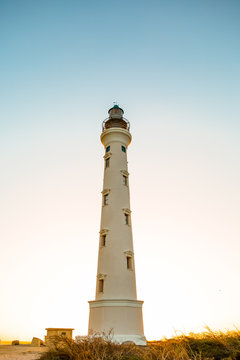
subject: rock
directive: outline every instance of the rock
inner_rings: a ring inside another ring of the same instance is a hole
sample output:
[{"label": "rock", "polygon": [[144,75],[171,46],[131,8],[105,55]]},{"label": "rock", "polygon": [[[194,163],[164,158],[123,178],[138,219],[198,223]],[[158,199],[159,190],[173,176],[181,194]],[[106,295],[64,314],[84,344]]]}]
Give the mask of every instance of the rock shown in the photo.
[{"label": "rock", "polygon": [[19,340],[13,340],[12,343],[12,345],[19,345]]},{"label": "rock", "polygon": [[44,345],[43,341],[41,339],[34,337],[32,339],[31,346],[36,347],[41,347],[39,346]]}]

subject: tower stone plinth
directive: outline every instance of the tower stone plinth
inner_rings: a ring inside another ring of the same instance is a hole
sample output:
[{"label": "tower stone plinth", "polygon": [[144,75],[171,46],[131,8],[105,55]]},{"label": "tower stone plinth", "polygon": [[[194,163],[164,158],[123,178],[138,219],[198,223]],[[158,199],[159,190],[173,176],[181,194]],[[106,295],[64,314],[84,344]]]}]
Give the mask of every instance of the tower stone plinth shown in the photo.
[{"label": "tower stone plinth", "polygon": [[129,130],[130,126],[129,122],[123,117],[123,110],[116,105],[109,110],[109,117],[104,121],[101,136],[101,141],[105,148],[104,161],[104,174],[102,196],[102,205],[97,274],[95,300],[89,302],[90,309],[89,320],[89,334],[93,333],[106,333],[111,332],[114,341],[121,343],[128,341],[132,341],[139,345],[146,345],[143,328],[142,307],[143,301],[137,300],[134,257],[130,203],[129,186],[129,176],[127,162],[127,150],[132,138]]}]

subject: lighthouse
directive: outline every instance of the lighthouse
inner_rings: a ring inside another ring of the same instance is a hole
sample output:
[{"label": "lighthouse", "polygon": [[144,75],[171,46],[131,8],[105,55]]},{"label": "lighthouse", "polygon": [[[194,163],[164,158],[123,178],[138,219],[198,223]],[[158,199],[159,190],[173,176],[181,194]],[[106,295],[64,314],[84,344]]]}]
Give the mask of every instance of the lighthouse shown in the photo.
[{"label": "lighthouse", "polygon": [[138,345],[146,345],[146,340],[144,334],[143,326],[142,307],[143,301],[137,300],[134,253],[132,234],[132,229],[129,186],[129,179],[127,155],[128,147],[131,142],[130,125],[127,119],[123,117],[124,112],[118,105],[114,105],[108,112],[109,116],[102,125],[101,141],[105,149],[104,160],[104,173],[102,195],[102,203],[101,220],[99,236],[99,245],[95,300],[89,302],[90,311],[89,314],[89,334],[94,333],[111,333],[113,341],[123,343],[127,341],[131,341]]}]

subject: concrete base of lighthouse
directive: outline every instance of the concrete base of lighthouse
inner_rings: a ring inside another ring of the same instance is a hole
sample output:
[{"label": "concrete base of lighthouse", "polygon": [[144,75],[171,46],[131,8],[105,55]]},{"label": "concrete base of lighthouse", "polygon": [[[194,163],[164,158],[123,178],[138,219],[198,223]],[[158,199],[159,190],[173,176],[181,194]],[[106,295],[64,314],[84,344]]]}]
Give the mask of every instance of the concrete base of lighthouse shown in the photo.
[{"label": "concrete base of lighthouse", "polygon": [[89,301],[90,310],[89,317],[89,335],[93,331],[98,334],[104,333],[106,334],[111,333],[111,340],[120,343],[131,341],[138,345],[146,345],[146,341],[143,330],[142,305],[144,301],[130,300],[120,300],[111,299],[107,300],[103,300]]}]

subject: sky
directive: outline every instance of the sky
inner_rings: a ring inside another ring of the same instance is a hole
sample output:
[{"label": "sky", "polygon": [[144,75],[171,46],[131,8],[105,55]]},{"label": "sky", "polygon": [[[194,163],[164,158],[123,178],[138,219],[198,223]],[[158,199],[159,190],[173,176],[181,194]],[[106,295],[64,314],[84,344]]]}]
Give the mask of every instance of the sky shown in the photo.
[{"label": "sky", "polygon": [[130,0],[87,0],[47,0],[35,1],[0,0],[0,250],[0,340],[31,340],[33,336],[44,338],[46,327],[74,327],[76,335],[87,335],[89,309],[88,301],[94,299],[100,222],[104,148],[100,142],[101,124],[115,101],[124,109],[124,116],[130,121],[133,140],[128,150],[132,218],[138,299],[144,300],[143,313],[146,338],[150,340],[183,333],[204,331],[206,326],[219,330],[240,328],[240,261],[240,231],[239,226],[240,204],[240,178],[239,155],[240,108],[239,104],[240,86],[240,3],[236,0]]}]

